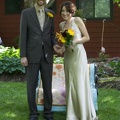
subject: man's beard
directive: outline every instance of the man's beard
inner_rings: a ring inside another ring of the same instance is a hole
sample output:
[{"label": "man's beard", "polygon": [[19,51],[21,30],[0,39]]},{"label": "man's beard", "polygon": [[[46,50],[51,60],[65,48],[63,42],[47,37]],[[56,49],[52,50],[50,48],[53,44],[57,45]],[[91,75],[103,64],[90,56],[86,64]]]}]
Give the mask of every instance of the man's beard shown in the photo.
[{"label": "man's beard", "polygon": [[40,6],[44,6],[46,4],[45,0],[44,0],[43,4],[39,4],[39,2],[37,2],[37,5]]}]

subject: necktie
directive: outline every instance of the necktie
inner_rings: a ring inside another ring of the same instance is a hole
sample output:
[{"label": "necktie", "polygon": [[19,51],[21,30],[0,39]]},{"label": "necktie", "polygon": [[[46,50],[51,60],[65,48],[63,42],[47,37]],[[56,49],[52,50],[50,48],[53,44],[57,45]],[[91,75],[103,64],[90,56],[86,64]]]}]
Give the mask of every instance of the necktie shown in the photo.
[{"label": "necktie", "polygon": [[39,10],[39,16],[38,14],[39,18],[39,22],[41,27],[42,32],[43,31],[44,21],[45,15],[43,11],[44,10]]}]

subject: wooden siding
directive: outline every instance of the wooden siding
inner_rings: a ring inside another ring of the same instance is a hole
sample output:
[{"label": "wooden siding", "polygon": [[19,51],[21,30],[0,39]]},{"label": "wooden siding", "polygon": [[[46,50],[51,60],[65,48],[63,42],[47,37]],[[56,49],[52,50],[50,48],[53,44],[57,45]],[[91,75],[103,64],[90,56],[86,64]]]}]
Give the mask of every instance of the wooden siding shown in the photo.
[{"label": "wooden siding", "polygon": [[18,14],[6,14],[5,11],[4,5],[5,7],[4,2],[4,0],[0,0],[0,35],[6,47],[7,46],[11,46],[15,45],[14,40],[13,40],[19,33],[19,26],[20,20],[20,16],[19,12]]},{"label": "wooden siding", "polygon": [[[104,43],[103,41],[103,46],[104,46],[106,50],[106,54],[107,54],[111,57],[115,57],[120,56],[120,7],[119,9],[117,5],[114,5],[113,15],[113,19],[112,20],[108,20],[104,22],[104,30],[103,39]],[[102,29],[103,24],[103,20],[98,20],[96,21],[90,20],[86,22],[86,25],[91,39],[90,42],[84,44],[89,58],[92,56],[93,57],[98,57],[99,51],[100,53],[101,45]]]},{"label": "wooden siding", "polygon": [[[106,54],[109,54],[111,58],[112,57],[115,57],[120,56],[120,7],[119,9],[117,5],[114,5],[113,15],[113,19],[108,21],[105,21],[104,37],[103,41],[104,40],[103,46],[104,46],[106,50]],[[5,0],[0,0],[0,36],[1,36],[3,41],[6,46],[15,46],[15,42],[13,40],[19,33],[19,32],[20,14],[8,14],[10,15],[5,14],[4,1]],[[99,51],[100,53],[101,45],[102,27],[103,21],[101,20],[87,20],[86,22],[86,26],[88,30],[90,37],[91,38],[89,42],[84,44],[85,48],[87,52],[88,58],[94,57],[98,57]],[[56,12],[54,21],[55,25],[55,32],[57,31],[58,33],[59,29],[59,24],[62,20],[63,21],[59,13],[60,3],[66,0],[57,0],[56,3],[57,12]],[[70,0],[73,2],[75,2],[75,0]]]}]

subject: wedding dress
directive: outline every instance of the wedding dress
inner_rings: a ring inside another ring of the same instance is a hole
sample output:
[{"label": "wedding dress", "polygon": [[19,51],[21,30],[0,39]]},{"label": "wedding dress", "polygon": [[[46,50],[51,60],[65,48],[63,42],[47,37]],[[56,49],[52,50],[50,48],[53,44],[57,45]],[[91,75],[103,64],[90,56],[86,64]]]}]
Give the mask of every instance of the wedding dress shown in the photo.
[{"label": "wedding dress", "polygon": [[[66,95],[67,111],[67,115],[66,120],[95,120],[96,116],[96,114],[92,100],[90,84],[89,77],[88,69],[86,52],[84,48],[83,44],[76,44],[74,47],[74,52],[72,52],[71,48],[67,47],[66,46],[66,50],[64,54],[64,68],[65,72],[66,88]],[[74,20],[73,18],[71,21],[71,29],[73,29],[75,33],[74,39],[80,39],[81,37],[81,33]],[[63,21],[62,28],[64,30],[65,21],[64,23]]]}]

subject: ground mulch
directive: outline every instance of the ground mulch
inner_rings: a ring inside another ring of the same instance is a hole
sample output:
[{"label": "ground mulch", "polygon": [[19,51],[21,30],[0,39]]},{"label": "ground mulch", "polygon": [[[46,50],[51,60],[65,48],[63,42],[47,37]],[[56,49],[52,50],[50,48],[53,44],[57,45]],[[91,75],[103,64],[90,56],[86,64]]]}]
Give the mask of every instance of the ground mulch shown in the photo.
[{"label": "ground mulch", "polygon": [[25,76],[25,74],[3,74],[1,75],[0,76],[0,81],[6,81],[4,82],[11,81],[12,82],[13,81],[18,82],[22,82],[26,81]]},{"label": "ground mulch", "polygon": [[[115,89],[120,90],[120,77],[116,78],[114,78],[114,80],[109,81],[111,80],[107,80],[107,78],[103,78],[102,80],[98,80],[97,87],[100,88],[110,89],[111,88]],[[103,79],[104,79],[104,80],[103,81]]]}]

